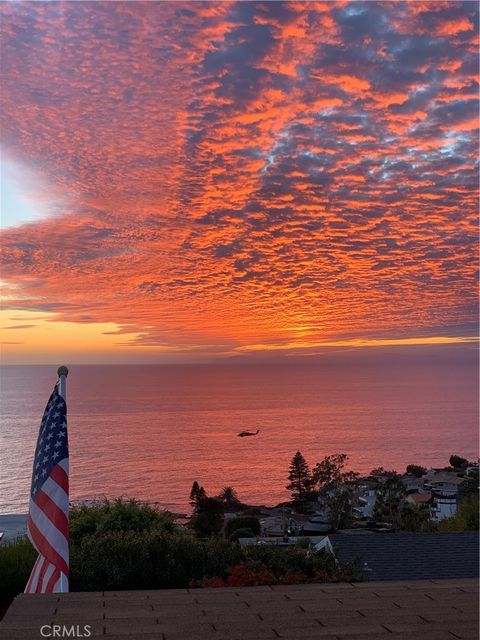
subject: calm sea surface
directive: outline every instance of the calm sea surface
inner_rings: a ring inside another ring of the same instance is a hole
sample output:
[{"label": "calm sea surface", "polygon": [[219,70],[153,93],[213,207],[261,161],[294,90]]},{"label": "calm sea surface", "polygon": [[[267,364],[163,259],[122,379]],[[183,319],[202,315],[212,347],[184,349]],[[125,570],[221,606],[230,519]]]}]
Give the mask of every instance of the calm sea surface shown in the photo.
[{"label": "calm sea surface", "polygon": [[[273,504],[288,496],[284,488],[291,458],[299,448],[311,464],[334,452],[349,453],[352,468],[365,473],[378,465],[403,471],[406,464],[445,465],[451,452],[475,459],[477,453],[477,426],[478,378],[472,365],[356,365],[352,366],[282,365],[97,366],[71,366],[68,381],[68,407],[72,498],[127,496],[158,501],[167,508],[182,512],[188,511],[188,497],[193,480],[198,480],[212,496],[224,486],[233,486],[243,500]],[[27,510],[31,468],[40,419],[55,379],[55,366],[2,366],[0,448],[0,513],[21,513]],[[241,439],[235,434],[244,429],[261,431],[257,437]]]}]

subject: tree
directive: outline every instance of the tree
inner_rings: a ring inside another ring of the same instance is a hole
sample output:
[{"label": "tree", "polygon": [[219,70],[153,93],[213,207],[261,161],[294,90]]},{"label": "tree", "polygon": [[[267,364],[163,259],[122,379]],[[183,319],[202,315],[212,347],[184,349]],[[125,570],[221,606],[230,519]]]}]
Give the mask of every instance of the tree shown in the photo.
[{"label": "tree", "polygon": [[343,453],[326,456],[321,462],[317,463],[312,473],[312,484],[317,487],[320,492],[327,490],[333,486],[341,484],[345,484],[353,482],[358,477],[358,473],[351,471],[343,471],[348,459],[348,455]]},{"label": "tree", "polygon": [[207,497],[202,497],[198,502],[194,517],[190,520],[190,524],[193,528],[199,537],[208,537],[216,534],[221,531],[223,524],[223,520],[224,508],[222,503],[218,499]]},{"label": "tree", "polygon": [[312,479],[309,467],[305,459],[299,450],[291,460],[288,478],[290,482],[285,486],[291,493],[293,501],[301,508],[304,507],[312,488]]},{"label": "tree", "polygon": [[431,531],[433,528],[433,524],[430,519],[429,514],[429,510],[425,506],[411,505],[404,503],[400,513],[400,529],[403,531],[417,532],[415,531]]},{"label": "tree", "polygon": [[351,492],[343,486],[339,485],[329,491],[328,495],[325,500],[325,513],[328,519],[336,529],[346,528],[353,522],[352,499]]},{"label": "tree", "polygon": [[229,537],[229,540],[233,542],[237,542],[240,538],[251,538],[255,537],[255,535],[253,531],[249,528],[237,528],[239,529],[235,529]]},{"label": "tree", "polygon": [[226,510],[230,511],[234,511],[238,510],[242,506],[237,494],[234,488],[228,486],[223,488],[218,497],[219,500],[223,503]]},{"label": "tree", "polygon": [[202,485],[200,488],[198,481],[194,481],[191,490],[189,498],[189,502],[193,509],[194,514],[198,511],[199,502],[207,497],[205,490]]},{"label": "tree", "polygon": [[406,467],[406,473],[418,478],[419,478],[426,474],[427,470],[425,467],[419,465],[411,464]]},{"label": "tree", "polygon": [[228,486],[223,488],[219,496],[220,499],[224,502],[239,502],[237,493],[233,487]]},{"label": "tree", "polygon": [[454,468],[455,469],[465,469],[468,465],[469,464],[468,460],[464,458],[457,455],[451,455],[449,459],[450,466]]},{"label": "tree", "polygon": [[369,475],[372,476],[379,476],[383,475],[394,476],[398,475],[396,471],[394,470],[387,470],[383,467],[382,466],[372,469]]},{"label": "tree", "polygon": [[393,525],[396,529],[400,528],[401,522],[401,518],[400,513],[406,493],[404,485],[396,475],[387,479],[377,490],[377,496],[373,513],[374,520],[378,522],[387,522]]},{"label": "tree", "polygon": [[251,516],[238,516],[234,518],[227,521],[224,532],[227,537],[230,537],[235,530],[240,529],[250,529],[254,535],[259,535],[261,530],[260,522],[257,517]]},{"label": "tree", "polygon": [[345,454],[341,453],[327,456],[315,466],[312,475],[313,482],[319,493],[325,514],[332,523],[335,528],[347,527],[352,522],[352,493],[350,485],[358,478],[359,474],[352,471],[344,471],[349,457]]}]

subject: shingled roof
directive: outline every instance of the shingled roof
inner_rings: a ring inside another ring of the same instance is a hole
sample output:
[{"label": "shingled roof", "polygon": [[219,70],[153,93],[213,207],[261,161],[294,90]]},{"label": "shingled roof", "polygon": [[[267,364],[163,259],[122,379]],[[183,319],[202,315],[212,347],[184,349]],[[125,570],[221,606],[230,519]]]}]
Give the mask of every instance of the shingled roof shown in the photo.
[{"label": "shingled roof", "polygon": [[365,562],[365,577],[369,580],[405,580],[459,578],[479,578],[479,533],[473,532],[446,532],[424,533],[399,532],[395,533],[370,533],[334,534],[329,536],[338,558],[342,563],[359,556],[362,566]]},{"label": "shingled roof", "polygon": [[[41,629],[47,637],[55,629],[64,630],[63,637],[73,628],[83,633],[84,625],[88,625],[91,640],[279,640],[439,640],[478,640],[478,589],[477,580],[456,580],[438,581],[285,585],[215,589],[104,592],[57,594],[23,594],[17,597],[0,625],[0,639],[5,640],[42,640]],[[75,637],[88,637],[77,632]]]}]

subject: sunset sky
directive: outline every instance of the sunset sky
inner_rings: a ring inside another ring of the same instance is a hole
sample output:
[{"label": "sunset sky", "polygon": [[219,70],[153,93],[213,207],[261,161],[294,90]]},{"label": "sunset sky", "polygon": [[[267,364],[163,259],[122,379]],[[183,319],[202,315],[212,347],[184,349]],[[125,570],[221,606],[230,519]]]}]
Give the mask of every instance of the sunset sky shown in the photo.
[{"label": "sunset sky", "polygon": [[171,2],[5,2],[1,4],[2,230],[3,362],[190,362],[222,357],[281,357],[363,347],[459,344],[470,347],[476,333],[477,289],[478,14],[476,2]]}]

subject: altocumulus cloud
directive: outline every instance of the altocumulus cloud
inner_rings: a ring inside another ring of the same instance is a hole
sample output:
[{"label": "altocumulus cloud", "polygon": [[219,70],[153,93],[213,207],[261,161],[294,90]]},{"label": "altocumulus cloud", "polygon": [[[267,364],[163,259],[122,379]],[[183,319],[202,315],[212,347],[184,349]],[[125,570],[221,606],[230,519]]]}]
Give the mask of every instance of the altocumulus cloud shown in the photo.
[{"label": "altocumulus cloud", "polygon": [[290,344],[300,330],[303,343],[376,333],[388,336],[443,335],[458,325],[471,326],[476,314],[476,289],[477,7],[475,2],[94,3],[5,3],[1,6],[3,46],[2,135],[10,157],[35,167],[70,204],[62,215],[3,231],[2,276],[12,287],[9,302],[16,308],[55,309],[60,320],[110,322],[138,331],[140,344],[154,344],[168,336],[168,345],[206,345],[213,352],[256,344]]}]

